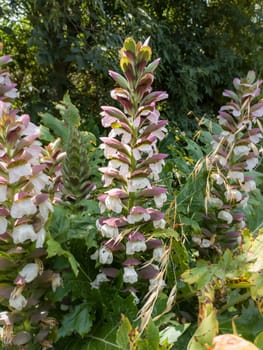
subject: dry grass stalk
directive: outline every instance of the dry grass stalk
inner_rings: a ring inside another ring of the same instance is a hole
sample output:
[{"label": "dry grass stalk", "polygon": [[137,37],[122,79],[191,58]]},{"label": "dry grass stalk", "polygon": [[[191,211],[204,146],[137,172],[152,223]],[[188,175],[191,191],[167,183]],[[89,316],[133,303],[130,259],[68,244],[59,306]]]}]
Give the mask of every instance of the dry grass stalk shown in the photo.
[{"label": "dry grass stalk", "polygon": [[[155,277],[154,282],[150,287],[148,292],[144,298],[145,302],[142,308],[139,310],[137,320],[141,319],[140,330],[140,335],[141,335],[149,322],[151,318],[152,313],[159,294],[163,288],[163,283],[167,269],[168,265],[169,258],[171,250],[171,246],[172,240],[170,240],[169,246],[166,246],[160,262],[160,270],[157,276]],[[167,303],[166,309],[160,316],[167,312],[171,310],[176,294],[176,284],[170,293]],[[157,319],[159,315],[154,318]]]}]

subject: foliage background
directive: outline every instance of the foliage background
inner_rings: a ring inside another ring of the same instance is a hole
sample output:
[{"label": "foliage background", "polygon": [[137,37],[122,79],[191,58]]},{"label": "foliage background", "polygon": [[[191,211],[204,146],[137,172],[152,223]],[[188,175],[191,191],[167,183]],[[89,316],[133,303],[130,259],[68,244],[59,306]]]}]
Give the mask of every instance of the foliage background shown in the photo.
[{"label": "foliage background", "polygon": [[205,113],[210,117],[214,115],[222,101],[221,94],[224,87],[230,85],[233,76],[244,76],[248,69],[254,69],[260,75],[262,71],[263,18],[262,3],[258,1],[236,0],[169,0],[165,1],[125,0],[67,0],[62,2],[57,0],[10,0],[0,2],[1,17],[0,26],[0,38],[4,43],[5,51],[11,54],[14,60],[12,72],[21,92],[21,107],[30,113],[35,122],[39,119],[38,112],[55,108],[52,102],[61,100],[67,91],[71,91],[72,102],[79,108],[82,119],[82,124],[98,136],[100,125],[98,116],[99,106],[108,102],[111,83],[107,73],[109,68],[117,69],[118,51],[125,37],[132,36],[139,41],[151,36],[154,54],[163,60],[156,79],[156,87],[168,91],[170,98],[164,107],[165,113],[170,120],[187,130],[196,129],[196,121]]},{"label": "foliage background", "polygon": [[[109,104],[112,82],[108,75],[108,69],[118,70],[118,51],[125,37],[130,36],[142,40],[150,36],[154,54],[162,60],[156,77],[155,88],[168,91],[170,98],[162,107],[163,118],[169,118],[170,134],[161,146],[172,155],[167,162],[164,170],[163,179],[169,190],[170,196],[167,208],[170,230],[158,233],[168,239],[173,238],[171,246],[172,253],[167,276],[167,290],[177,283],[177,302],[172,311],[158,320],[155,325],[162,327],[161,340],[167,334],[176,347],[185,349],[197,326],[198,302],[196,292],[208,282],[214,283],[215,274],[221,273],[223,281],[228,276],[221,271],[227,268],[231,278],[246,278],[247,261],[244,254],[235,259],[230,255],[223,256],[221,261],[207,270],[207,262],[198,261],[196,253],[189,243],[187,235],[199,229],[197,213],[203,210],[200,183],[205,185],[205,174],[201,173],[193,180],[189,177],[197,162],[210,151],[211,132],[218,128],[212,122],[222,101],[223,88],[230,87],[233,76],[245,76],[249,68],[255,70],[262,77],[263,65],[262,45],[263,41],[263,6],[259,1],[231,0],[166,0],[141,1],[121,0],[64,0],[1,0],[0,38],[4,43],[4,51],[13,56],[13,64],[10,68],[13,78],[18,84],[20,98],[17,106],[31,115],[32,121],[46,125],[43,141],[50,141],[57,137],[65,138],[63,148],[67,148],[67,125],[74,122],[67,120],[66,109],[70,110],[70,116],[77,112],[78,128],[89,132],[81,134],[86,141],[78,147],[85,149],[91,179],[99,186],[99,175],[95,171],[102,161],[99,149],[95,151],[96,139],[90,132],[98,136],[102,133],[99,116],[100,106]],[[136,323],[132,325],[124,318],[117,332],[121,312],[134,319],[138,310],[133,301],[119,294],[118,289],[91,291],[89,285],[95,274],[95,268],[90,262],[87,252],[95,247],[95,222],[100,214],[94,197],[76,204],[65,203],[55,209],[50,228],[52,236],[48,244],[49,257],[52,265],[59,269],[63,275],[64,287],[58,289],[55,295],[50,295],[50,300],[61,307],[57,309],[55,316],[61,320],[56,349],[115,349],[131,342],[130,335],[135,333]],[[227,304],[219,315],[221,332],[232,332],[231,317],[237,317],[238,330],[251,341],[260,336],[258,344],[262,343],[262,330],[263,324],[261,311],[250,298],[241,280],[235,286],[228,286]],[[159,349],[159,339],[154,325],[150,325],[139,345],[134,343],[134,349],[146,349],[155,334],[153,349]],[[261,194],[257,193],[253,203],[258,210],[254,212],[256,220],[251,216],[249,227],[253,230],[260,226],[260,208]],[[169,298],[164,292],[156,304],[154,315],[162,314],[166,307]],[[214,332],[217,326],[214,312],[203,326]],[[263,245],[259,239],[249,250],[253,257]],[[183,272],[192,267],[196,268],[193,275],[191,271],[183,279],[179,278]],[[247,319],[258,326],[247,333]],[[262,176],[258,168],[258,186],[262,185]],[[71,101],[67,98],[58,105],[68,91]],[[247,244],[253,237],[247,232]],[[201,349],[195,343],[190,350]]]}]

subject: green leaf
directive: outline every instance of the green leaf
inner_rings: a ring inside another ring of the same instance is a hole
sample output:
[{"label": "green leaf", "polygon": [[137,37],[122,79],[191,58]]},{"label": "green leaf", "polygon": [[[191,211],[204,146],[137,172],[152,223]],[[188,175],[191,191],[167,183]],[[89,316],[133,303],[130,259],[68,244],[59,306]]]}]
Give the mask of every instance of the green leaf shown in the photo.
[{"label": "green leaf", "polygon": [[154,232],[154,237],[156,238],[160,237],[161,238],[173,238],[175,239],[179,237],[179,236],[178,232],[172,229],[166,228],[168,229],[156,229]]},{"label": "green leaf", "polygon": [[71,102],[70,96],[67,92],[63,97],[63,101],[59,104],[56,105],[56,109],[59,110],[63,120],[66,121],[69,126],[73,125],[78,126],[80,123],[80,116],[78,108]]},{"label": "green leaf", "polygon": [[78,211],[76,214],[72,213],[72,205],[69,209],[61,205],[55,207],[51,220],[49,229],[52,233],[52,237],[61,244],[73,239],[81,239],[85,240],[85,243],[88,248],[95,246],[95,236],[97,231],[95,223],[97,218],[96,214],[98,213],[98,203],[94,200],[84,200],[80,203],[84,209],[86,205],[84,212]]},{"label": "green leaf", "polygon": [[41,125],[40,128],[40,139],[47,142],[51,142],[55,140],[55,137],[50,133],[49,128],[48,128],[45,126]]},{"label": "green leaf", "polygon": [[81,336],[88,334],[91,329],[92,325],[92,320],[93,318],[90,313],[90,305],[87,303],[83,303],[81,304],[73,307],[71,311],[66,315],[64,317],[62,321],[62,325],[61,327],[58,331],[58,339],[62,337],[68,336],[74,332],[78,333]]},{"label": "green leaf", "polygon": [[[235,321],[236,326],[239,334],[246,339],[250,341],[253,341],[256,336],[262,331],[263,327],[263,318],[259,311],[255,305],[252,299],[250,299],[247,307],[246,308],[243,304],[242,308],[242,312],[240,316]],[[251,327],[249,326],[247,325],[251,325]]]},{"label": "green leaf", "polygon": [[185,147],[188,151],[190,157],[197,161],[198,160],[204,157],[203,153],[202,148],[194,141],[190,139],[187,139],[188,145]]},{"label": "green leaf", "polygon": [[129,335],[132,330],[132,327],[130,322],[128,318],[123,315],[122,316],[121,323],[117,331],[116,339],[116,343],[120,346],[121,349],[128,349],[129,347]]},{"label": "green leaf", "polygon": [[176,325],[170,325],[160,331],[160,342],[162,345],[166,340],[168,344],[174,344],[179,338],[187,329],[190,325],[190,323],[180,324],[176,322],[173,323]]},{"label": "green leaf", "polygon": [[124,47],[125,49],[130,51],[134,53],[135,53],[136,49],[136,43],[133,38],[129,37],[130,38],[126,38],[124,42]]},{"label": "green leaf", "polygon": [[63,256],[68,259],[68,260],[75,275],[77,276],[79,272],[79,264],[73,255],[68,251],[64,250],[58,242],[51,238],[49,238],[47,242],[47,246],[48,258],[50,258],[56,256]]},{"label": "green leaf", "polygon": [[116,335],[118,324],[106,323],[99,325],[101,326],[97,328],[95,332],[92,332],[92,335],[89,335],[86,344],[81,350],[115,350],[117,349],[122,350],[126,350],[125,348],[121,348],[120,346],[115,343]]},{"label": "green leaf", "polygon": [[148,339],[149,349],[154,350],[158,350],[159,348],[159,344],[160,340],[159,335],[159,331],[158,329],[152,320],[150,320],[145,331],[146,337],[147,341]]},{"label": "green leaf", "polygon": [[49,113],[43,113],[39,115],[41,115],[43,124],[54,133],[56,137],[60,137],[62,140],[64,145],[65,144],[66,144],[68,138],[68,134],[69,132],[68,127],[65,126],[63,121],[60,120]]},{"label": "green leaf", "polygon": [[263,297],[263,271],[258,272],[260,273],[254,273],[249,280],[249,281],[251,284],[251,289],[250,287],[251,293],[251,295],[254,300],[256,300],[257,297]]},{"label": "green leaf", "polygon": [[216,265],[212,265],[208,266],[207,264],[203,264],[202,266],[198,267],[196,267],[190,270],[186,270],[182,275],[182,277],[185,283],[192,284],[196,283],[197,285],[197,289],[200,290],[204,288],[207,284],[213,280],[213,279],[220,271]]},{"label": "green leaf", "polygon": [[260,349],[263,349],[263,331],[261,332],[257,335],[257,336],[254,341],[255,345]]},{"label": "green leaf", "polygon": [[202,350],[206,349],[206,344],[211,345],[212,343],[213,338],[217,335],[218,329],[218,322],[216,318],[216,313],[214,309],[209,315],[208,317],[203,320],[192,337],[188,345],[187,350]]},{"label": "green leaf", "polygon": [[189,268],[189,259],[188,252],[185,246],[182,242],[181,240],[174,239],[172,242],[172,250],[174,253],[173,255],[172,253],[171,259],[173,259],[174,265],[175,265],[178,272],[178,275],[181,275],[185,270]]}]

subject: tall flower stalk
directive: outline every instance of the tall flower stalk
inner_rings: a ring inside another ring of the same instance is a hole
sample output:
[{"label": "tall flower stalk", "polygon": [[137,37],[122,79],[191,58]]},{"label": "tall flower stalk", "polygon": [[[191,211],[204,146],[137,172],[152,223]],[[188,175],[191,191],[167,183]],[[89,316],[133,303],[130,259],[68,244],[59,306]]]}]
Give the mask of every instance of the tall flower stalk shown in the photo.
[{"label": "tall flower stalk", "polygon": [[[1,278],[0,291],[1,301],[0,324],[0,336],[3,348],[14,349],[23,349],[34,344],[35,348],[47,349],[51,347],[57,321],[47,315],[51,306],[44,299],[45,294],[50,290],[55,290],[61,281],[59,274],[49,270],[45,270],[44,261],[47,254],[44,248],[46,237],[46,227],[52,207],[49,194],[45,192],[45,188],[49,188],[52,180],[44,172],[46,165],[41,162],[43,150],[38,138],[40,129],[30,121],[29,115],[19,115],[17,111],[11,109],[12,100],[18,95],[14,84],[10,82],[8,73],[5,69],[1,69],[0,74],[0,220],[0,262]],[[0,59],[0,65],[10,62],[10,56],[5,56]]]},{"label": "tall flower stalk", "polygon": [[206,199],[208,211],[204,218],[204,226],[202,230],[204,235],[202,239],[195,237],[195,241],[199,243],[202,248],[213,247],[220,251],[225,248],[233,249],[239,246],[242,242],[242,231],[246,226],[244,209],[247,205],[250,192],[256,189],[256,184],[254,178],[250,173],[259,163],[259,153],[258,144],[262,138],[262,130],[260,126],[259,120],[263,115],[263,102],[257,101],[261,91],[260,87],[263,81],[255,81],[255,73],[251,70],[245,79],[234,78],[233,83],[235,91],[225,90],[223,95],[230,98],[230,102],[220,108],[219,112],[218,121],[222,128],[221,135],[214,135],[213,154],[208,158],[209,176],[209,186]]},{"label": "tall flower stalk", "polygon": [[161,288],[164,284],[163,279],[158,278],[160,274],[159,264],[163,257],[165,248],[161,240],[153,238],[152,234],[156,228],[165,228],[164,214],[160,210],[166,200],[166,188],[159,184],[159,178],[166,154],[158,153],[157,143],[163,139],[167,131],[165,127],[167,120],[160,120],[160,114],[157,108],[157,103],[167,98],[167,93],[163,91],[153,91],[154,72],[159,63],[159,58],[150,63],[151,55],[151,49],[148,45],[148,39],[144,44],[140,42],[136,43],[132,38],[127,38],[120,52],[120,65],[123,75],[110,70],[109,74],[117,84],[116,88],[112,90],[111,97],[122,105],[122,110],[111,106],[103,106],[101,114],[103,127],[111,129],[107,137],[101,137],[101,147],[108,162],[107,166],[100,169],[105,188],[105,192],[98,197],[101,211],[105,216],[98,220],[97,225],[101,238],[101,245],[91,257],[97,261],[100,268],[100,272],[91,284],[93,288],[98,288],[102,282],[109,282],[115,277],[121,275],[124,287],[134,294],[142,281],[150,281],[150,289],[157,282]]}]

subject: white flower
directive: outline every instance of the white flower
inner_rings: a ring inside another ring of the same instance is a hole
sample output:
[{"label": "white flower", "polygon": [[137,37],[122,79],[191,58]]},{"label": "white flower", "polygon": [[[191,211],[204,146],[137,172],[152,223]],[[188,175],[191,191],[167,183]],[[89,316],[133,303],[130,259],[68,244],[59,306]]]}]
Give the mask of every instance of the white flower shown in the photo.
[{"label": "white flower", "polygon": [[227,131],[224,131],[220,134],[225,137],[228,143],[228,144],[232,144],[233,143],[235,139],[235,135]]},{"label": "white flower", "polygon": [[128,164],[117,159],[113,159],[109,161],[108,166],[111,167],[115,169],[119,169],[119,174],[123,176],[126,176],[128,174],[129,170],[129,166]]},{"label": "white flower", "polygon": [[[10,316],[8,311],[4,311],[0,312],[0,321],[1,321],[6,325],[11,325],[11,321],[9,317]],[[0,335],[0,339],[2,338],[1,336],[1,332]]]},{"label": "white flower", "polygon": [[35,214],[37,211],[37,209],[31,198],[23,198],[14,202],[13,203],[11,207],[10,213],[13,218],[21,218],[25,216],[29,216]]},{"label": "white flower", "polygon": [[201,243],[201,238],[199,236],[195,235],[193,236],[192,237],[192,242],[196,244],[196,245],[200,245]]},{"label": "white flower", "polygon": [[227,222],[227,224],[231,224],[233,220],[233,219],[232,215],[228,212],[224,210],[220,211],[218,214],[218,218],[222,220]]},{"label": "white flower", "polygon": [[1,216],[0,219],[0,234],[1,234],[5,233],[8,225],[8,222],[6,218]]},{"label": "white flower", "polygon": [[154,201],[156,205],[157,208],[162,208],[163,205],[167,199],[167,197],[166,193],[162,193],[156,196],[154,196]]},{"label": "white flower", "polygon": [[149,282],[149,290],[155,289],[157,286],[159,290],[160,287],[161,289],[165,287],[166,284],[164,280],[163,279],[153,278],[155,279],[150,279]]},{"label": "white flower", "polygon": [[44,244],[46,236],[46,232],[44,227],[43,227],[37,232],[36,236],[37,234],[36,244],[36,248],[42,248]]},{"label": "white flower", "polygon": [[154,228],[158,229],[156,228],[164,229],[166,224],[166,223],[165,219],[159,219],[161,220],[157,220],[153,221],[153,224]]},{"label": "white flower", "polygon": [[19,96],[18,92],[16,88],[12,88],[11,90],[5,92],[4,95],[5,96],[9,98],[15,99],[15,98]]},{"label": "white flower", "polygon": [[244,146],[238,146],[234,147],[234,154],[240,157],[248,155],[250,151],[250,147],[246,146],[242,145]]},{"label": "white flower", "polygon": [[148,178],[138,177],[137,178],[133,178],[130,180],[128,180],[128,192],[136,192],[138,190],[146,188],[150,188],[151,186],[151,184]]},{"label": "white flower", "polygon": [[246,181],[243,187],[245,192],[249,192],[255,190],[256,188],[256,184],[254,180],[248,180],[250,181]]},{"label": "white flower", "polygon": [[238,222],[236,225],[238,229],[242,229],[246,227],[246,222],[242,220],[243,221]]},{"label": "white flower", "polygon": [[99,248],[98,256],[99,258],[99,262],[102,264],[111,264],[113,261],[113,255],[111,251],[104,246]]},{"label": "white flower", "polygon": [[214,197],[209,197],[208,200],[208,204],[213,208],[218,208],[218,209],[223,207],[223,202],[220,198]]},{"label": "white flower", "polygon": [[135,291],[130,290],[130,294],[134,297],[134,302],[137,306],[139,304],[140,300],[136,294]]},{"label": "white flower", "polygon": [[41,143],[38,141],[34,141],[29,147],[25,148],[25,150],[26,152],[31,154],[32,157],[28,160],[29,163],[33,165],[38,165],[39,163],[39,157],[42,151]]},{"label": "white flower", "polygon": [[39,204],[39,211],[41,216],[45,223],[48,219],[49,215],[49,213],[53,211],[53,207],[50,201],[48,200],[47,200],[43,201],[43,202]]},{"label": "white flower", "polygon": [[105,205],[108,210],[111,210],[117,213],[121,213],[122,211],[122,202],[120,198],[116,197],[115,197],[108,195],[105,200]]},{"label": "white flower", "polygon": [[216,184],[220,185],[224,183],[224,180],[222,176],[216,173],[213,173],[211,176],[211,177],[216,183]]},{"label": "white flower", "polygon": [[117,151],[116,149],[109,146],[105,144],[101,144],[99,147],[99,148],[104,149],[104,157],[107,159],[109,159],[118,152]]},{"label": "white flower", "polygon": [[9,183],[12,184],[18,181],[21,177],[25,176],[32,175],[32,169],[30,164],[29,163],[25,163],[27,164],[20,165],[13,167],[9,168]]},{"label": "white flower", "polygon": [[103,224],[100,228],[100,230],[102,234],[103,237],[110,238],[116,238],[119,234],[119,232],[118,227],[114,227],[107,224]]},{"label": "white flower", "polygon": [[258,158],[254,157],[256,158],[251,158],[246,160],[246,165],[245,169],[249,171],[251,171],[255,168],[258,163]]},{"label": "white flower", "polygon": [[30,263],[26,265],[25,265],[23,269],[19,272],[19,275],[24,278],[26,283],[30,283],[32,281],[38,276],[39,272],[39,265],[35,263]]},{"label": "white flower", "polygon": [[219,144],[220,143],[215,140],[212,140],[210,143],[213,150],[215,150]]},{"label": "white flower", "polygon": [[227,190],[224,194],[226,199],[230,202],[234,201],[239,202],[242,200],[242,193],[239,191],[235,189],[231,189]]},{"label": "white flower", "polygon": [[133,149],[133,155],[136,161],[140,160],[141,158],[141,154],[143,153],[147,153],[147,154],[150,158],[153,154],[153,150],[154,146],[153,144],[143,144]]},{"label": "white flower", "polygon": [[155,181],[158,181],[159,179],[159,175],[162,171],[162,166],[164,165],[164,161],[163,159],[155,163],[151,163],[149,166],[152,171],[151,176]]},{"label": "white flower", "polygon": [[137,282],[138,280],[138,275],[133,266],[129,267],[124,267],[124,272],[123,279],[124,283],[128,283],[132,284]]},{"label": "white flower", "polygon": [[13,241],[15,244],[19,243],[23,243],[27,240],[35,241],[37,238],[37,236],[32,225],[28,224],[22,224],[20,225],[15,227],[12,234]]},{"label": "white flower", "polygon": [[54,273],[52,277],[51,285],[52,287],[52,291],[55,292],[57,288],[61,286],[63,283],[62,284],[62,279],[59,273]]},{"label": "white flower", "polygon": [[162,258],[164,253],[164,249],[163,246],[159,246],[161,247],[158,247],[154,249],[153,250],[153,260],[158,261],[156,262],[160,262]]},{"label": "white flower", "polygon": [[235,180],[240,180],[242,183],[244,180],[244,173],[239,171],[230,171],[227,176],[229,178]]},{"label": "white flower", "polygon": [[94,281],[90,283],[92,289],[99,289],[101,283],[109,281],[109,280],[106,275],[105,273],[99,273],[96,277]]},{"label": "white flower", "polygon": [[49,178],[46,174],[42,173],[40,173],[30,179],[31,183],[35,186],[34,187],[36,194],[40,194],[41,192],[48,183],[49,185]]},{"label": "white flower", "polygon": [[107,208],[106,207],[105,202],[101,201],[99,201],[99,205],[100,211],[101,214],[105,212]]},{"label": "white flower", "polygon": [[208,248],[212,245],[211,244],[210,240],[206,239],[202,239],[200,246],[202,248]]},{"label": "white flower", "polygon": [[163,127],[161,128],[160,128],[152,132],[151,134],[157,137],[160,141],[164,139],[165,135],[167,132],[167,128]]},{"label": "white flower", "polygon": [[19,311],[20,311],[27,305],[27,301],[25,297],[20,293],[22,293],[22,289],[20,288],[15,288],[12,292],[9,299],[9,305],[13,308]]},{"label": "white flower", "polygon": [[110,186],[114,178],[113,177],[106,174],[103,174],[102,177],[103,186],[106,187]]},{"label": "white flower", "polygon": [[0,203],[5,202],[7,198],[7,185],[1,184],[0,185]]},{"label": "white flower", "polygon": [[149,218],[151,218],[149,213],[145,212],[143,213],[136,213],[130,214],[127,216],[127,220],[129,224],[131,224],[142,221],[142,220],[147,221],[151,219]]},{"label": "white flower", "polygon": [[157,109],[153,109],[155,110],[151,112],[150,113],[147,118],[152,124],[157,124],[159,120],[160,114],[160,113]]},{"label": "white flower", "polygon": [[131,140],[132,137],[130,133],[125,130],[121,128],[113,128],[110,132],[108,136],[114,138],[115,136],[122,135],[121,140],[121,142],[125,144],[129,144]]},{"label": "white flower", "polygon": [[147,249],[147,247],[145,241],[142,240],[138,241],[140,240],[136,241],[127,241],[126,246],[126,254],[128,255],[132,255],[137,252],[144,251],[148,250]]},{"label": "white flower", "polygon": [[[31,122],[29,122],[27,126],[23,131],[22,135],[24,136],[35,135],[39,135],[40,133],[40,128],[33,123]],[[36,143],[40,145],[40,142],[38,141],[33,141]]]},{"label": "white flower", "polygon": [[259,134],[251,135],[249,138],[251,142],[251,143],[255,144],[259,143],[262,138],[263,137],[261,133],[257,133]]},{"label": "white flower", "polygon": [[242,200],[239,204],[242,208],[246,208],[247,206],[249,197],[247,196],[242,199]]},{"label": "white flower", "polygon": [[216,154],[215,157],[223,167],[224,166],[228,163],[227,162],[226,158],[220,155]]}]

